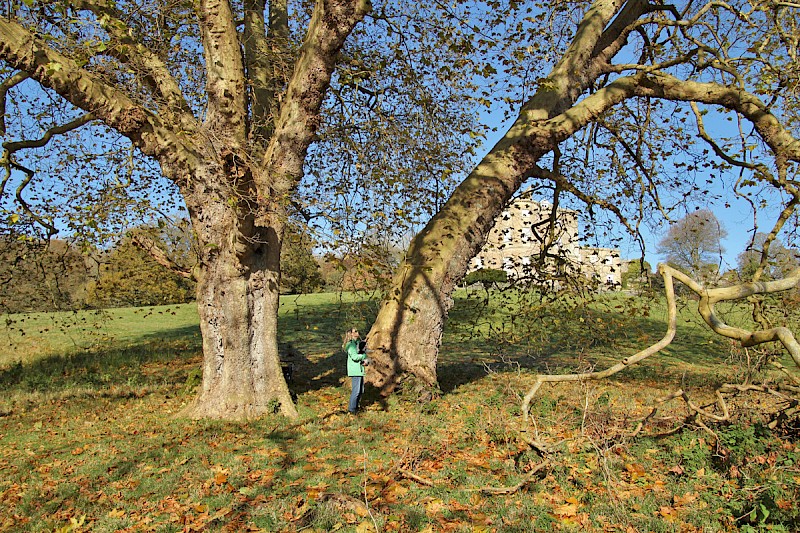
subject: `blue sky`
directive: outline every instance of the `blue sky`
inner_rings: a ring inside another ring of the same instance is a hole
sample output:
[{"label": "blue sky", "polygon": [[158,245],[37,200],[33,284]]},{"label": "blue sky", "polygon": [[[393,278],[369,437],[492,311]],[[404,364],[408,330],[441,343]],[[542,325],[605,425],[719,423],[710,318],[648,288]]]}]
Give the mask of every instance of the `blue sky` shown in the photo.
[{"label": "blue sky", "polygon": [[[722,241],[723,253],[720,262],[720,272],[737,268],[737,257],[748,245],[753,233],[753,211],[750,203],[736,196],[731,188],[738,175],[732,171],[714,182],[710,188],[710,193],[686,197],[686,210],[709,209],[714,213],[728,234]],[[646,248],[645,260],[654,268],[665,259],[657,253],[658,244],[667,233],[670,224],[660,217],[661,223],[655,227],[641,226]],[[758,231],[766,233],[772,229],[780,209],[777,193],[762,192],[760,196],[766,200],[766,205],[758,210]],[[478,153],[479,159],[483,157],[507,131],[510,123],[497,125],[496,131],[488,133],[484,146]],[[620,249],[621,256],[626,259],[640,258],[639,244],[627,237],[622,244],[611,245]],[[485,124],[499,124],[492,114],[484,116]],[[727,127],[726,123],[706,124],[709,130]],[[675,212],[674,217],[675,221],[683,216],[682,212]],[[609,243],[587,243],[591,245],[609,246]]]}]

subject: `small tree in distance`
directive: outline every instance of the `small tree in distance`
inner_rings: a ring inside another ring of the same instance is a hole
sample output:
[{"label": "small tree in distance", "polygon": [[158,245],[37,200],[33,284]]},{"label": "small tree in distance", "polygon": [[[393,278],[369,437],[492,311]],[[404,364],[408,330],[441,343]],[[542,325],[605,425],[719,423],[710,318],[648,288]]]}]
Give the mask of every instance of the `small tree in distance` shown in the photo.
[{"label": "small tree in distance", "polygon": [[[189,269],[184,269],[184,275],[159,263],[140,245],[134,242],[135,238],[131,235],[124,238],[102,258],[97,279],[88,283],[86,302],[89,306],[98,308],[140,306],[186,303],[194,300],[196,288],[195,282],[188,273]],[[167,239],[156,237],[159,248],[170,249],[166,244]]]},{"label": "small tree in distance", "polygon": [[[761,277],[765,280],[782,279],[791,273],[799,265],[796,255],[797,251],[788,249],[780,240],[774,240],[770,243],[767,255],[767,268],[763,270]],[[765,233],[758,232],[749,247],[737,256],[739,278],[745,281],[752,281],[761,264],[763,252],[768,237]]]},{"label": "small tree in distance", "polygon": [[688,214],[671,226],[667,234],[658,244],[658,252],[663,255],[669,263],[685,271],[693,277],[707,281],[714,281],[718,276],[719,270],[718,265],[724,250],[720,241],[728,234],[711,210],[702,209]]}]

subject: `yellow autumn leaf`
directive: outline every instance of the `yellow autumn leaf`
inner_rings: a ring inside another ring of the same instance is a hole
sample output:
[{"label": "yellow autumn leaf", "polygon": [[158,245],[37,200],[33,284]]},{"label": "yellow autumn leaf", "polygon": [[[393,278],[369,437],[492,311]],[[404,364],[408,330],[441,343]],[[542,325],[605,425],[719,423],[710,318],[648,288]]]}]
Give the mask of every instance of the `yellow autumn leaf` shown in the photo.
[{"label": "yellow autumn leaf", "polygon": [[578,512],[578,505],[575,503],[566,503],[555,508],[554,511],[555,515],[559,517],[572,517],[577,516]]},{"label": "yellow autumn leaf", "polygon": [[369,520],[364,520],[356,526],[355,531],[357,533],[372,533],[377,531],[373,522]]},{"label": "yellow autumn leaf", "polygon": [[440,499],[432,499],[425,504],[426,514],[433,515],[437,514],[445,508],[444,502]]}]

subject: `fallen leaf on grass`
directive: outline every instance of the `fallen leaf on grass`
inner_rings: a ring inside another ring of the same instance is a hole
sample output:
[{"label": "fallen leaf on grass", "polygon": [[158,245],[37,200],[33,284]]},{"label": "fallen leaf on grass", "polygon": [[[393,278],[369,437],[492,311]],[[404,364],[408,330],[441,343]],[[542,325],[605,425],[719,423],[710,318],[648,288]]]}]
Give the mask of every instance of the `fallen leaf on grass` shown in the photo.
[{"label": "fallen leaf on grass", "polygon": [[399,483],[392,483],[383,490],[382,495],[383,498],[386,503],[392,504],[396,503],[408,493],[410,489],[406,487]]},{"label": "fallen leaf on grass", "polygon": [[790,511],[794,508],[795,504],[794,502],[782,499],[780,499],[776,501],[776,503],[777,507],[782,510],[786,511]]},{"label": "fallen leaf on grass", "polygon": [[577,516],[578,512],[578,505],[575,503],[569,503],[558,506],[554,510],[554,514],[561,518],[566,518],[573,517]]},{"label": "fallen leaf on grass", "polygon": [[644,467],[640,464],[636,463],[634,464],[626,464],[625,469],[629,474],[632,481],[637,479],[637,478],[645,476],[646,472]]},{"label": "fallen leaf on grass", "polygon": [[436,515],[446,508],[444,502],[440,499],[431,499],[424,502],[425,509],[427,516],[432,516]]},{"label": "fallen leaf on grass", "polygon": [[355,527],[355,533],[369,533],[376,532],[375,526],[373,522],[369,520],[364,520]]},{"label": "fallen leaf on grass", "polygon": [[665,518],[670,518],[674,516],[676,512],[676,511],[673,507],[669,506],[661,506],[658,511],[657,514]]},{"label": "fallen leaf on grass", "polygon": [[676,465],[670,469],[669,472],[677,475],[681,475],[685,473],[685,471],[681,465]]},{"label": "fallen leaf on grass", "polygon": [[369,515],[369,510],[364,502],[350,496],[344,494],[334,493],[325,493],[320,495],[320,501],[327,502],[334,507],[342,511],[347,511],[362,518]]},{"label": "fallen leaf on grass", "polygon": [[673,498],[673,504],[677,507],[684,506],[693,502],[697,500],[699,496],[695,493],[689,492],[681,496],[676,494]]}]

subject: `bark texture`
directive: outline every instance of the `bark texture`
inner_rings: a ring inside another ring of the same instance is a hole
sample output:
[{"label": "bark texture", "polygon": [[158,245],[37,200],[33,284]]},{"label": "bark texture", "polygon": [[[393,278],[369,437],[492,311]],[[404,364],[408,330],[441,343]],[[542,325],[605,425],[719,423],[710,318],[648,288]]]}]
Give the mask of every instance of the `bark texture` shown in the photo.
[{"label": "bark texture", "polygon": [[[436,364],[445,321],[452,304],[452,291],[466,271],[470,259],[479,251],[498,214],[521,184],[532,175],[540,158],[555,148],[559,142],[578,129],[581,125],[556,123],[552,120],[571,107],[606,64],[604,56],[619,48],[629,30],[625,24],[609,24],[622,6],[622,2],[611,0],[597,0],[577,29],[573,43],[535,94],[524,106],[518,118],[506,134],[458,187],[440,210],[413,240],[408,255],[397,271],[390,291],[382,303],[376,320],[368,336],[368,345],[375,363],[369,367],[367,379],[385,393],[391,392],[404,373],[411,373],[432,388],[437,384]],[[645,6],[643,2],[629,2],[619,17],[629,17],[642,12]]]}]

